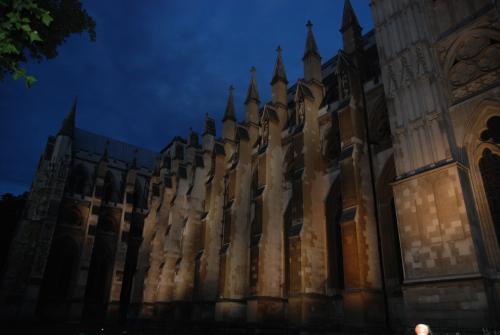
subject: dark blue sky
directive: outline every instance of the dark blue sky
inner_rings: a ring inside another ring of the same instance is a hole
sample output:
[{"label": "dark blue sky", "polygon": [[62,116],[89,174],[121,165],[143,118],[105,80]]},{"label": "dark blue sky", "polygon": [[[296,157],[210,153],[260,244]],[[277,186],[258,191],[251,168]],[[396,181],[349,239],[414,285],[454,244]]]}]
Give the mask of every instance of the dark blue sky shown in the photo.
[{"label": "dark blue sky", "polygon": [[[278,43],[283,49],[283,56],[288,78],[291,83],[302,76],[302,57],[306,33],[305,23],[309,18],[314,24],[313,30],[324,62],[333,56],[342,45],[339,30],[344,0],[175,0],[121,1],[83,0],[84,6],[97,23],[97,40],[93,44],[86,35],[73,35],[60,47],[58,58],[37,64],[28,64],[28,71],[39,79],[32,89],[26,89],[22,81],[8,79],[0,84],[0,194],[5,192],[20,193],[28,189],[48,135],[56,133],[69,109],[73,97],[78,95],[77,126],[81,128],[154,150],[160,150],[175,135],[186,135],[190,126],[200,132],[206,112],[220,121],[223,115],[229,84],[235,85],[235,102],[239,119],[243,118],[243,103],[249,80],[249,69],[253,64],[257,69],[257,83],[262,102],[270,99],[270,82]],[[366,33],[373,26],[367,0],[350,0]]]}]

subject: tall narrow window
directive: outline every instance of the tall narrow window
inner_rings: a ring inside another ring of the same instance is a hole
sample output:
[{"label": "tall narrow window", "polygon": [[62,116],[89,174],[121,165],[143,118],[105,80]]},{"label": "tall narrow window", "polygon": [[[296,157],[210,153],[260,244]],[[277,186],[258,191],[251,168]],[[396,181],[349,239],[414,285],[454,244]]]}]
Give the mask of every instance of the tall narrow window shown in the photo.
[{"label": "tall narrow window", "polygon": [[262,221],[263,217],[262,207],[262,203],[260,199],[259,199],[254,202],[254,218],[252,222],[251,230],[252,236],[256,236],[261,234],[262,230]]},{"label": "tall narrow window", "polygon": [[230,201],[234,199],[235,198],[236,182],[236,172],[232,170],[229,176],[228,193],[228,200]]},{"label": "tall narrow window", "polygon": [[224,211],[223,228],[223,244],[227,244],[230,242],[231,226],[231,213],[230,209]]},{"label": "tall narrow window", "polygon": [[498,243],[500,244],[500,156],[493,153],[489,149],[485,149],[479,162],[479,166],[481,173],[491,215],[495,228]]},{"label": "tall narrow window", "polygon": [[219,267],[218,289],[218,293],[219,297],[223,297],[224,295],[225,282],[226,266],[226,254],[224,249],[223,251],[221,251]]},{"label": "tall narrow window", "polygon": [[259,180],[258,167],[256,167],[254,173],[252,177],[252,188],[253,196],[256,196],[259,186]]},{"label": "tall narrow window", "polygon": [[91,186],[89,173],[83,164],[78,164],[73,171],[70,188],[73,193],[81,195],[89,195],[91,191]]},{"label": "tall narrow window", "polygon": [[200,238],[199,249],[204,249],[205,242],[206,230],[206,220],[205,218],[201,220],[200,234]]},{"label": "tall narrow window", "polygon": [[292,214],[292,224],[300,223],[303,218],[303,199],[302,180],[300,175],[295,177],[292,183],[292,208],[291,206]]},{"label": "tall narrow window", "polygon": [[175,159],[184,160],[184,149],[182,145],[181,144],[177,144],[175,147],[175,155],[174,157]]},{"label": "tall narrow window", "polygon": [[135,183],[134,192],[134,207],[138,209],[140,208],[144,208],[144,196],[141,184],[140,183],[138,178]]},{"label": "tall narrow window", "polygon": [[108,171],[105,176],[103,190],[104,188],[103,195],[103,201],[106,202],[116,202],[118,201],[117,197],[117,193],[115,179],[113,175],[110,171]]},{"label": "tall narrow window", "polygon": [[340,222],[342,211],[342,200],[340,191],[340,182],[338,178],[334,183],[328,195],[325,208],[326,212],[328,264],[328,283],[331,288],[338,290],[344,289],[343,255],[342,252],[342,239]]},{"label": "tall narrow window", "polygon": [[259,244],[260,238],[262,231],[262,199],[258,198],[254,202],[254,215],[251,226],[250,249],[250,270],[249,274],[250,294],[254,295],[257,294],[257,288],[259,272]]}]

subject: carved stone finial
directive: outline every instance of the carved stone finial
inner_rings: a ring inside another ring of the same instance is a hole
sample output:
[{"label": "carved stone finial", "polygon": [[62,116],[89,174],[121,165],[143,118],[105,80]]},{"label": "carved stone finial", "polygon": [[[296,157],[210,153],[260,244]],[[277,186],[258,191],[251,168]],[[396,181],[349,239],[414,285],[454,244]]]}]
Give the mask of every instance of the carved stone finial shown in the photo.
[{"label": "carved stone finial", "polygon": [[313,26],[312,22],[309,20],[308,20],[306,24],[306,28],[307,27],[309,31],[311,31]]}]

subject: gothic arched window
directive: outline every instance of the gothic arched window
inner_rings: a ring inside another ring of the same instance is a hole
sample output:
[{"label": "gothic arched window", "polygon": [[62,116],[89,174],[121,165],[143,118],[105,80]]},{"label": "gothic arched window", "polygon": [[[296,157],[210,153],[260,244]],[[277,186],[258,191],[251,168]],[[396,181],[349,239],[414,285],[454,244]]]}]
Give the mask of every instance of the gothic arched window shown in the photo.
[{"label": "gothic arched window", "polygon": [[136,180],[134,190],[134,207],[137,208],[145,208],[144,203],[144,194],[143,189],[139,180]]},{"label": "gothic arched window", "polygon": [[341,71],[339,74],[338,78],[339,96],[340,100],[342,100],[348,98],[350,94],[350,87],[349,76],[347,72],[348,71]]},{"label": "gothic arched window", "polygon": [[342,202],[340,185],[340,181],[338,178],[331,187],[326,200],[325,214],[326,218],[327,249],[328,263],[328,283],[330,287],[339,290],[344,289],[344,273],[343,262],[342,239],[341,226],[340,222],[342,211]]},{"label": "gothic arched window", "polygon": [[86,167],[82,164],[78,164],[73,171],[71,183],[71,191],[76,194],[85,195],[90,195],[91,187],[90,176]]},{"label": "gothic arched window", "polygon": [[480,135],[480,137],[481,141],[485,142],[487,141],[491,141],[499,145],[500,141],[500,116],[494,116],[489,119],[488,120],[486,124],[487,125],[487,129],[483,131]]},{"label": "gothic arched window", "polygon": [[81,226],[82,224],[82,217],[80,211],[77,207],[71,206],[64,208],[59,219],[59,223],[64,225],[77,226]]},{"label": "gothic arched window", "polygon": [[262,142],[263,140],[262,146],[264,146],[264,147],[268,145],[269,137],[269,121],[270,120],[266,119],[263,121],[262,130]]},{"label": "gothic arched window", "polygon": [[117,193],[115,179],[113,175],[109,170],[106,174],[104,181],[103,192],[103,201],[106,202],[117,202]]},{"label": "gothic arched window", "polygon": [[259,181],[258,166],[256,166],[254,170],[254,172],[252,176],[252,186],[251,184],[252,190],[252,194],[254,198],[257,195],[259,187]]},{"label": "gothic arched window", "polygon": [[292,204],[291,210],[292,224],[302,223],[303,217],[303,197],[302,180],[302,176],[300,173],[293,177],[292,184],[292,191],[291,206]]},{"label": "gothic arched window", "polygon": [[101,216],[98,222],[98,229],[105,232],[116,232],[117,230],[117,225],[114,219],[114,218],[109,215],[103,215],[105,216]]},{"label": "gothic arched window", "polygon": [[500,156],[496,155],[490,149],[485,149],[479,162],[479,168],[481,173],[491,215],[496,233],[498,243],[500,243]]}]

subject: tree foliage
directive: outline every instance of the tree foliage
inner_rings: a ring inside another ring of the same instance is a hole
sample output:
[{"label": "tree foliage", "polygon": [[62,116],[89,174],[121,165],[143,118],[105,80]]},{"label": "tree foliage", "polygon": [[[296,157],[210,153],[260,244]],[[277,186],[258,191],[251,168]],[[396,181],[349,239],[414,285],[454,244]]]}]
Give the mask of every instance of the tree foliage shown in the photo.
[{"label": "tree foliage", "polygon": [[12,75],[14,79],[24,78],[26,85],[30,86],[37,80],[32,76],[28,75],[21,65],[31,59],[39,61],[56,57],[58,53],[58,48],[70,34],[87,32],[91,40],[95,41],[95,22],[83,8],[80,0],[0,0],[0,81],[4,79],[6,75]]}]

